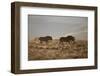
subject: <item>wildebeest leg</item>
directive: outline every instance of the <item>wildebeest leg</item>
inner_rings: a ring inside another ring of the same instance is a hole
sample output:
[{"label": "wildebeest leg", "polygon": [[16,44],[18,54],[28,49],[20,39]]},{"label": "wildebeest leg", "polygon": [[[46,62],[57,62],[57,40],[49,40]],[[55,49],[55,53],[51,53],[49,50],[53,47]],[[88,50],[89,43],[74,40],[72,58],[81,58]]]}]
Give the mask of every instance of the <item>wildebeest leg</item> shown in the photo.
[{"label": "wildebeest leg", "polygon": [[63,44],[64,46],[63,42],[60,42],[59,44],[59,48],[62,52],[63,48]]},{"label": "wildebeest leg", "polygon": [[70,43],[68,42],[66,42],[66,46],[67,44],[66,48],[69,49],[70,49]]},{"label": "wildebeest leg", "polygon": [[48,41],[46,41],[46,49],[50,49],[48,47]]},{"label": "wildebeest leg", "polygon": [[61,50],[61,46],[62,42],[59,42],[58,45],[59,45],[58,49]]},{"label": "wildebeest leg", "polygon": [[73,47],[73,42],[71,40],[69,43],[69,48],[72,49],[73,48],[72,45]]},{"label": "wildebeest leg", "polygon": [[71,41],[70,46],[71,49],[74,48],[75,44],[75,41]]}]

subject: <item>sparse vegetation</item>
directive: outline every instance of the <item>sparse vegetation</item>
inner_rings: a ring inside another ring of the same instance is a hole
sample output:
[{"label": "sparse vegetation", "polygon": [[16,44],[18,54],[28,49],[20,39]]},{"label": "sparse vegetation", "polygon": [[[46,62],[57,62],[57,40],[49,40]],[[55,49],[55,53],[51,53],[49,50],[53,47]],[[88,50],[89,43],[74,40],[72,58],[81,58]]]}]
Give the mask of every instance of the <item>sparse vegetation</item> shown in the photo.
[{"label": "sparse vegetation", "polygon": [[42,42],[42,44],[38,38],[34,38],[33,40],[29,41],[28,50],[28,56],[29,60],[43,60],[58,59],[72,59],[83,58],[87,58],[88,56],[88,49],[87,45],[88,47],[87,41],[83,40],[77,40],[73,43],[67,43],[65,42],[61,43],[60,44],[59,39],[54,39],[50,41],[46,42]]}]

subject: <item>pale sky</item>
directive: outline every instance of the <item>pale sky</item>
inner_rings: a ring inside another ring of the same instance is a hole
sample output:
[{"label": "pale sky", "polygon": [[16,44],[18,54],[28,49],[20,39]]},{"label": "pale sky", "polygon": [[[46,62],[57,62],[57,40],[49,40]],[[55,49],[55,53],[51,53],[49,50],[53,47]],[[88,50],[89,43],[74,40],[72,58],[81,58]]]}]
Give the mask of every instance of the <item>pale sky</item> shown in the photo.
[{"label": "pale sky", "polygon": [[38,15],[29,15],[28,18],[28,36],[29,40],[35,37],[50,36],[51,36],[55,39],[60,37],[64,37],[68,35],[72,35],[75,36],[76,39],[83,40],[87,40],[88,24],[88,18],[86,17],[76,17],[72,16],[74,17],[68,16],[54,16]]}]

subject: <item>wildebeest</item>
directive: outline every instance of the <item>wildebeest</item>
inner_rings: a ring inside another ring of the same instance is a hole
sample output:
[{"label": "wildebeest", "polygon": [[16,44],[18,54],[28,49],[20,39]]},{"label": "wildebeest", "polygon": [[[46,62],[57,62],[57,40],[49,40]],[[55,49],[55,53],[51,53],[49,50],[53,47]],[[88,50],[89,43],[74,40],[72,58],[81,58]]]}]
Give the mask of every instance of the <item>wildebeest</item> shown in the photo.
[{"label": "wildebeest", "polygon": [[40,43],[44,42],[48,43],[48,41],[52,40],[52,37],[50,36],[46,36],[44,37],[39,37]]},{"label": "wildebeest", "polygon": [[[71,48],[71,43],[72,45],[75,41],[75,37],[68,35],[70,36],[65,37],[61,37],[59,40],[59,46],[62,51],[64,48],[68,48],[68,47]],[[66,45],[65,43],[67,43],[67,47]]]},{"label": "wildebeest", "polygon": [[61,43],[65,42],[70,43],[75,41],[75,37],[68,35],[70,36],[65,37],[61,37],[60,40]]}]

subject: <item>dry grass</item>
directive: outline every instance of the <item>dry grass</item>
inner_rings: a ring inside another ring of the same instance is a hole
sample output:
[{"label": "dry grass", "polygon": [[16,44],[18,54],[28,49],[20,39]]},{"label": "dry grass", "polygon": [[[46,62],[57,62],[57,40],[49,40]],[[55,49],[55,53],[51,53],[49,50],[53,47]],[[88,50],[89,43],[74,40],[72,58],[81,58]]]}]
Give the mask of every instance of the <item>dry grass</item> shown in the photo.
[{"label": "dry grass", "polygon": [[88,41],[77,41],[73,44],[63,43],[64,44],[59,44],[59,40],[56,39],[47,43],[45,43],[45,42],[41,44],[38,40],[32,40],[29,42],[28,51],[28,59],[31,60],[43,60],[58,59],[72,59],[83,58],[87,58],[88,57],[87,42]]}]

